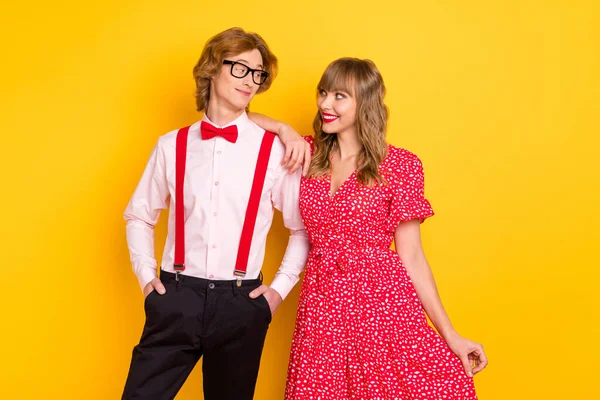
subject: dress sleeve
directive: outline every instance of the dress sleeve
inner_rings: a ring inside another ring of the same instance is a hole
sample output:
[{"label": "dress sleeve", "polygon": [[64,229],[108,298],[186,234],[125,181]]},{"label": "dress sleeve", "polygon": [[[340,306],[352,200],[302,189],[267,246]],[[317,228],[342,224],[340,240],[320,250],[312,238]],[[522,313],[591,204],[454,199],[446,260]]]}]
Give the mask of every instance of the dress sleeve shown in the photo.
[{"label": "dress sleeve", "polygon": [[307,135],[302,137],[310,146],[311,150],[311,156],[314,155],[314,137]]},{"label": "dress sleeve", "polygon": [[433,210],[429,202],[424,196],[424,176],[423,167],[420,159],[412,153],[407,152],[400,157],[398,157],[391,169],[395,179],[390,183],[392,191],[392,196],[388,226],[389,230],[395,230],[400,222],[409,221],[415,219],[419,219],[421,223],[426,219],[434,215]]}]

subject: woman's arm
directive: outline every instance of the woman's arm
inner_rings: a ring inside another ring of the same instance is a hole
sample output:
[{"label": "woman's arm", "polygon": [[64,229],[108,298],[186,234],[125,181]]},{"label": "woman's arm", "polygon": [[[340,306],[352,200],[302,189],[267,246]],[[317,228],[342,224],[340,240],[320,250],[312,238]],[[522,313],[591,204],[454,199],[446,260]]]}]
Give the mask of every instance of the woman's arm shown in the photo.
[{"label": "woman's arm", "polygon": [[[460,358],[466,373],[470,376],[482,370],[488,364],[483,348],[480,344],[473,342],[462,337],[455,331],[441,301],[433,275],[424,253],[422,246],[420,232],[420,221],[416,219],[408,222],[401,222],[395,231],[394,237],[396,249],[412,281],[418,296],[426,313],[436,329],[456,355]],[[473,363],[477,364],[473,369]]]},{"label": "woman's arm", "polygon": [[258,113],[249,112],[248,117],[255,123],[265,130],[277,134],[286,148],[286,152],[282,162],[290,170],[290,174],[294,172],[302,165],[303,173],[305,175],[310,165],[311,157],[310,145],[289,125],[281,121],[279,121]]}]

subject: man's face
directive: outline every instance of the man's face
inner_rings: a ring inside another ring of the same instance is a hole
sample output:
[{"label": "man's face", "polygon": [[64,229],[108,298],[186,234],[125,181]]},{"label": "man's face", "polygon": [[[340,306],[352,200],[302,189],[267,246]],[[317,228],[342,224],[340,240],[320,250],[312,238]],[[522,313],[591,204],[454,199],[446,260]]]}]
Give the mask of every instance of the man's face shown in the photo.
[{"label": "man's face", "polygon": [[253,73],[249,72],[244,78],[238,78],[232,75],[232,67],[236,75],[243,75],[239,72],[243,72],[246,67],[259,70],[263,68],[263,60],[260,52],[256,49],[233,56],[227,57],[228,62],[229,60],[240,64],[223,64],[217,76],[213,78],[211,92],[211,98],[215,96],[216,104],[220,107],[225,107],[237,111],[241,110],[246,108],[260,87],[253,80]]}]

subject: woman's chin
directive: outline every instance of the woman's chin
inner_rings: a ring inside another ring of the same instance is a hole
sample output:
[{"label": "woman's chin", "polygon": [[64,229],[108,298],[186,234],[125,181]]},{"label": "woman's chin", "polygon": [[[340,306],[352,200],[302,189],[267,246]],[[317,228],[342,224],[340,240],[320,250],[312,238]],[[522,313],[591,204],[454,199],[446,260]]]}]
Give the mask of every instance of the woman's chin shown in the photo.
[{"label": "woman's chin", "polygon": [[324,133],[329,134],[336,134],[337,132],[333,129],[332,128],[325,125],[323,125],[322,130]]}]

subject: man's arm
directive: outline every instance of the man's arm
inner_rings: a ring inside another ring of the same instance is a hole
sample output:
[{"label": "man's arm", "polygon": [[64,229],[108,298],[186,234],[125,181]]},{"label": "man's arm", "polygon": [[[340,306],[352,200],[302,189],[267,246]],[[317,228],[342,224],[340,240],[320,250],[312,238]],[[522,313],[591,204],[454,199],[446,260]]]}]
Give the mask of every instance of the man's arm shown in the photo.
[{"label": "man's arm", "polygon": [[273,313],[299,280],[299,276],[305,266],[310,248],[310,243],[300,213],[299,204],[300,170],[292,174],[282,173],[272,191],[272,200],[275,207],[282,212],[285,226],[290,230],[290,235],[287,248],[280,267],[270,286],[263,285],[253,291],[250,295],[253,299],[264,293]]},{"label": "man's arm", "polygon": [[289,125],[281,121],[278,121],[267,116],[257,113],[249,112],[248,117],[255,123],[263,129],[270,132],[277,134],[279,138],[286,148],[285,155],[282,160],[282,164],[292,175],[301,165],[304,176],[310,167],[311,157],[311,152],[310,145]]},{"label": "man's arm", "polygon": [[145,170],[124,213],[124,217],[127,222],[126,231],[127,241],[133,270],[144,293],[146,296],[153,288],[164,294],[164,288],[157,277],[156,268],[157,264],[154,249],[154,228],[158,220],[161,210],[167,208],[169,194],[165,171],[165,159],[159,145],[157,145],[151,155]]}]

